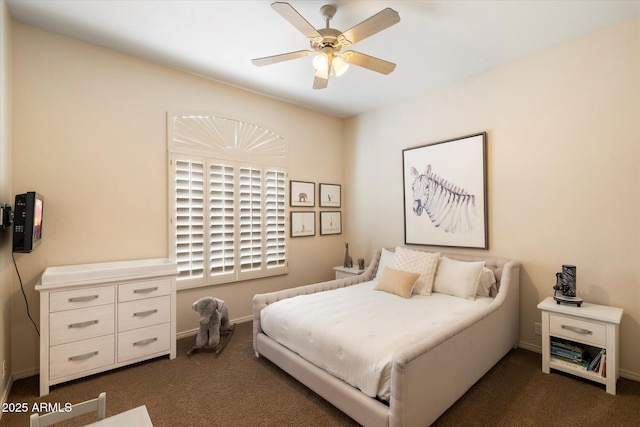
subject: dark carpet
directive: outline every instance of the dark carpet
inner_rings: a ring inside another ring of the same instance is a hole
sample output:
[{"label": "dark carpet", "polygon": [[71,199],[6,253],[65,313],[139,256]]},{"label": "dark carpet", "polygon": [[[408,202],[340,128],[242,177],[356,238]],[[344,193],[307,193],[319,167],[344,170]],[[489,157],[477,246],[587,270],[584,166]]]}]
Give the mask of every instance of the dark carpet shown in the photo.
[{"label": "dark carpet", "polygon": [[[50,394],[42,398],[38,398],[38,377],[24,378],[14,383],[7,403],[27,403],[29,413],[4,412],[0,421],[1,426],[28,426],[30,411],[34,403],[44,402],[61,403],[75,403],[98,396],[101,391],[107,391],[107,417],[144,404],[147,408],[154,426],[357,426],[355,422],[264,358],[255,358],[252,346],[252,323],[238,324],[226,349],[218,356],[211,352],[197,352],[187,357],[196,337],[178,339],[178,355],[176,359],[161,358],[52,387]],[[605,393],[604,386],[559,373],[543,374],[540,369],[540,355],[523,349],[512,351],[435,422],[436,426],[611,426],[640,426],[640,383],[624,379],[618,380],[618,395],[614,396]],[[95,421],[95,415],[86,415],[58,425],[77,426]]]}]

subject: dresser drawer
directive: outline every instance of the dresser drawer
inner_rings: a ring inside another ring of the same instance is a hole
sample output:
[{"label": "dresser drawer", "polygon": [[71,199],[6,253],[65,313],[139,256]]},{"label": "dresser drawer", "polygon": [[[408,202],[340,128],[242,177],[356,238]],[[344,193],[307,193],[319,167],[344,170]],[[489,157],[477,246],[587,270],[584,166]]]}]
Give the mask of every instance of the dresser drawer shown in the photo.
[{"label": "dresser drawer", "polygon": [[141,281],[118,285],[118,301],[123,302],[148,298],[171,294],[171,279],[167,278],[159,279],[145,281]]},{"label": "dresser drawer", "polygon": [[53,380],[106,366],[114,363],[114,334],[72,343],[57,346],[50,348],[50,380]]},{"label": "dresser drawer", "polygon": [[133,330],[118,334],[118,362],[122,362],[128,360],[153,354],[164,351],[169,350],[170,346],[170,323],[167,323]]},{"label": "dresser drawer", "polygon": [[584,343],[602,347],[606,347],[606,325],[581,319],[552,314],[549,318],[550,335],[562,337]]},{"label": "dresser drawer", "polygon": [[50,304],[49,311],[54,312],[67,310],[71,310],[79,308],[91,307],[108,304],[113,304],[115,300],[115,285],[107,286],[55,292],[50,292]]},{"label": "dresser drawer", "polygon": [[171,320],[170,312],[171,306],[170,295],[160,297],[128,302],[119,304],[118,309],[118,331],[121,332],[129,330],[168,322]]},{"label": "dresser drawer", "polygon": [[57,345],[66,343],[115,333],[114,325],[115,321],[114,305],[106,305],[104,306],[95,307],[59,312],[50,314],[50,345]]}]

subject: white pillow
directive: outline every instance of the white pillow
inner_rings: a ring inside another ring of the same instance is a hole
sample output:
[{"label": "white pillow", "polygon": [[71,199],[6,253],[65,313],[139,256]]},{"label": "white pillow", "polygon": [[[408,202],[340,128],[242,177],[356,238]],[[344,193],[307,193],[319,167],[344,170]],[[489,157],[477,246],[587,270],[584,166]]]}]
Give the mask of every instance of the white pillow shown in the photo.
[{"label": "white pillow", "polygon": [[439,261],[434,280],[433,291],[469,299],[475,299],[476,292],[485,261],[473,262],[466,262],[454,260],[446,257],[441,257]]},{"label": "white pillow", "polygon": [[393,267],[395,269],[418,273],[421,275],[416,282],[412,292],[420,295],[430,295],[432,291],[434,277],[438,263],[440,253],[432,253],[407,249],[399,246],[395,250],[395,259]]},{"label": "white pillow", "polygon": [[393,267],[394,264],[395,254],[384,247],[382,250],[380,259],[374,279],[379,279],[385,267]]},{"label": "white pillow", "polygon": [[480,279],[477,290],[477,295],[489,297],[492,296],[492,290],[496,290],[496,279],[493,271],[486,267],[483,267],[480,277]]}]

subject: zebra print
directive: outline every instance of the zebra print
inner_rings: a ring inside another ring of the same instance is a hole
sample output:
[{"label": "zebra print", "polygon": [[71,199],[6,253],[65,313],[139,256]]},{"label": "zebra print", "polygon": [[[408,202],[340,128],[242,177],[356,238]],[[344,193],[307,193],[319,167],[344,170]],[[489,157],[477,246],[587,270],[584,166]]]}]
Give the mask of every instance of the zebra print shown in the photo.
[{"label": "zebra print", "polygon": [[414,213],[420,217],[424,210],[435,226],[449,233],[471,233],[477,224],[478,212],[476,206],[476,196],[469,193],[464,189],[431,172],[431,166],[429,163],[424,174],[420,174],[413,166],[411,172],[415,179],[412,185],[414,203],[413,208]]}]

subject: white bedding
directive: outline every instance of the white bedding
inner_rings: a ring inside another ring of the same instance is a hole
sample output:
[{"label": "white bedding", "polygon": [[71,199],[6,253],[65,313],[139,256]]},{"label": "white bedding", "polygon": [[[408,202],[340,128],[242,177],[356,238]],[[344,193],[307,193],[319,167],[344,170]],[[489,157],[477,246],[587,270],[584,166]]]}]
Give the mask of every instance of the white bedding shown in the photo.
[{"label": "white bedding", "polygon": [[476,297],[475,301],[437,293],[427,296],[413,295],[409,300],[386,292],[373,290],[376,280],[334,290],[284,299],[269,305],[260,311],[261,328],[268,336],[301,356],[310,362],[359,389],[368,396],[389,400],[391,367],[395,352],[421,340],[486,308],[494,299],[487,297]]}]

